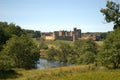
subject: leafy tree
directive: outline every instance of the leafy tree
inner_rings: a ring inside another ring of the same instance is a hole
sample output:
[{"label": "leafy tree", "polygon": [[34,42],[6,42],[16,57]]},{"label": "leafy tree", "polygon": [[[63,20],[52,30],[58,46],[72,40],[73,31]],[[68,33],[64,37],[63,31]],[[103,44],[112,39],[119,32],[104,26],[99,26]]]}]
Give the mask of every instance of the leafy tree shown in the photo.
[{"label": "leafy tree", "polygon": [[48,45],[45,43],[45,39],[43,38],[39,38],[37,39],[39,42],[39,48],[42,49],[48,49]]},{"label": "leafy tree", "polygon": [[20,27],[15,25],[16,24],[10,23],[6,29],[5,27],[5,32],[6,30],[7,35],[11,36],[10,37],[14,35],[21,36],[23,33],[24,35],[24,32]]},{"label": "leafy tree", "polygon": [[90,39],[85,42],[85,46],[84,44],[82,50],[83,56],[82,54],[83,59],[83,63],[87,64],[94,63],[97,52],[97,46],[93,40],[91,39]]},{"label": "leafy tree", "polygon": [[6,35],[5,28],[8,26],[6,22],[0,22],[0,45],[1,47],[4,43],[5,45],[5,43],[8,39],[8,36]]},{"label": "leafy tree", "polygon": [[23,34],[24,34],[24,32],[20,27],[15,25],[16,24],[11,23],[9,24],[6,22],[0,22],[0,50],[2,46],[2,45],[6,43],[7,40],[11,37],[13,36],[11,35],[15,35],[19,36]]},{"label": "leafy tree", "polygon": [[107,1],[106,7],[108,8],[104,9],[101,9],[101,11],[104,15],[105,13],[105,19],[108,23],[110,22],[114,22],[114,31],[110,33],[109,34],[104,42],[103,46],[99,54],[98,53],[98,57],[97,57],[99,62],[103,65],[107,67],[111,67],[112,66],[114,68],[119,68],[120,60],[120,33],[119,35],[120,31],[120,10],[119,12],[120,5],[112,1]]},{"label": "leafy tree", "polygon": [[6,40],[6,36],[4,31],[0,26],[0,45],[4,44]]},{"label": "leafy tree", "polygon": [[120,5],[119,4],[112,1],[107,1],[106,8],[105,9],[101,9],[101,12],[105,15],[105,19],[108,23],[113,22],[114,24],[114,29],[116,29],[120,27],[120,9],[119,11]]},{"label": "leafy tree", "polygon": [[40,31],[34,31],[33,36],[33,38],[40,38],[41,36]]},{"label": "leafy tree", "polygon": [[70,48],[70,53],[68,54],[67,61],[68,59],[67,63],[72,64],[76,64],[78,56],[77,58],[77,56],[76,52],[75,52],[73,47]]},{"label": "leafy tree", "polygon": [[68,55],[71,54],[71,46],[69,44],[61,43],[60,49],[60,53],[58,53],[58,58],[60,62],[67,63],[68,61]]},{"label": "leafy tree", "polygon": [[14,36],[8,40],[5,46],[4,45],[3,53],[7,55],[6,56],[8,55],[13,61],[14,64],[15,62],[14,67],[20,68],[23,68],[28,69],[35,68],[36,63],[39,58],[39,50],[37,50],[37,48],[35,44],[33,42],[31,38],[25,35],[23,35],[19,37],[15,36]]},{"label": "leafy tree", "polygon": [[[78,64],[82,64],[80,63],[85,64],[87,64],[94,63],[97,52],[97,46],[93,40],[89,39],[90,40],[77,40],[77,42],[75,42],[75,50],[78,56],[77,55],[77,60]],[[77,44],[76,45],[76,43],[77,43]]]},{"label": "leafy tree", "polygon": [[0,22],[0,27],[4,29],[8,27],[8,23],[6,22]]},{"label": "leafy tree", "polygon": [[74,43],[75,52],[76,50],[77,52],[78,57],[80,57],[81,53],[81,48],[82,50],[84,43],[85,45],[85,40],[84,40],[78,39],[80,40],[76,40]]},{"label": "leafy tree", "polygon": [[41,32],[39,31],[29,30],[25,30],[26,34],[34,38],[40,38],[41,36]]},{"label": "leafy tree", "polygon": [[49,61],[53,61],[57,59],[55,58],[57,55],[59,51],[53,47],[52,46],[49,50],[48,48],[47,54],[47,58]]},{"label": "leafy tree", "polygon": [[12,58],[10,58],[10,56],[4,53],[0,52],[0,71],[10,70],[14,65],[14,62]]},{"label": "leafy tree", "polygon": [[83,51],[82,49],[83,53],[86,51],[91,52],[95,54],[97,53],[97,46],[95,42],[91,39],[87,39],[89,40],[86,40],[85,44],[83,46]]},{"label": "leafy tree", "polygon": [[112,65],[114,69],[115,68],[119,68],[120,62],[120,36],[119,32],[120,34],[120,29],[116,29],[116,30],[112,32],[108,35],[106,41],[105,39],[104,44],[101,50],[101,51],[98,56],[98,59],[102,64],[103,65],[108,67]]},{"label": "leafy tree", "polygon": [[35,30],[24,30],[27,35],[33,37],[34,31]]},{"label": "leafy tree", "polygon": [[34,68],[36,63],[39,58],[39,51],[36,46],[33,42],[31,38],[25,35],[25,30],[22,29],[18,26],[12,23],[8,24],[7,22],[0,22],[0,70],[7,70],[12,68],[13,67],[22,68],[29,69]]}]

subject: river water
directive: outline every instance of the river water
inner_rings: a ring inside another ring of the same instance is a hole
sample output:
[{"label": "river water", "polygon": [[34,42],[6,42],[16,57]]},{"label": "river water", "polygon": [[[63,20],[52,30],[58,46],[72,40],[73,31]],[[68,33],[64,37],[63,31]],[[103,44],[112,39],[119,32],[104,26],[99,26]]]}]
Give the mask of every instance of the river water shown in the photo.
[{"label": "river water", "polygon": [[41,57],[38,61],[37,65],[37,69],[40,69],[51,68],[63,66],[72,66],[70,64],[60,63],[57,61],[49,61],[45,59],[41,59]]}]

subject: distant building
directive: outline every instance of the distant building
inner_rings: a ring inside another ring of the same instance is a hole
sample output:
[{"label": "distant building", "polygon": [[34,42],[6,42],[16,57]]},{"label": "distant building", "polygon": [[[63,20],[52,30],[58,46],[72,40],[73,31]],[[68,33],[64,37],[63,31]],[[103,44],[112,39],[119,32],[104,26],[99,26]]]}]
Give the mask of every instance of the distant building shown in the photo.
[{"label": "distant building", "polygon": [[82,35],[81,39],[91,39],[95,41],[97,41],[104,40],[106,37],[107,33],[97,32],[88,32],[86,33],[82,33]]},{"label": "distant building", "polygon": [[74,41],[78,39],[79,38],[81,38],[81,29],[74,28],[73,31],[66,31],[62,30],[64,31],[59,31],[49,32],[41,33],[41,36],[46,40],[67,40]]}]

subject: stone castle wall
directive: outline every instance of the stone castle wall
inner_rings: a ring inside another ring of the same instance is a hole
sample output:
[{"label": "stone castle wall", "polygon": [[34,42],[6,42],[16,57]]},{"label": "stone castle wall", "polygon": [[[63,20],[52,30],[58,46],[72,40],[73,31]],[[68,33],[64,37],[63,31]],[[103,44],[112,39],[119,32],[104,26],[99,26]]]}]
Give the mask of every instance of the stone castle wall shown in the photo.
[{"label": "stone castle wall", "polygon": [[81,38],[81,30],[76,28],[75,27],[73,31],[57,31],[50,33],[52,32],[47,33],[43,33],[41,34],[44,39],[47,40],[68,40],[73,41],[79,38]]}]

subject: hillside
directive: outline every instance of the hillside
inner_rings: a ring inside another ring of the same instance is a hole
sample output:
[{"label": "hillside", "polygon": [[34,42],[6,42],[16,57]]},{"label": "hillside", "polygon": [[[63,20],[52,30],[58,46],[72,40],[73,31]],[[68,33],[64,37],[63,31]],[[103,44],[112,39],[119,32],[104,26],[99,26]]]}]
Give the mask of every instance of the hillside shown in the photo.
[{"label": "hillside", "polygon": [[57,68],[42,69],[40,70],[30,70],[16,69],[17,73],[17,74],[12,76],[15,76],[11,78],[9,77],[8,76],[7,80],[97,80],[95,79],[100,80],[120,80],[120,70],[108,70],[102,67],[98,69],[94,69],[94,68],[90,66],[92,65],[87,66],[89,65],[80,65],[78,66],[63,67]]}]

